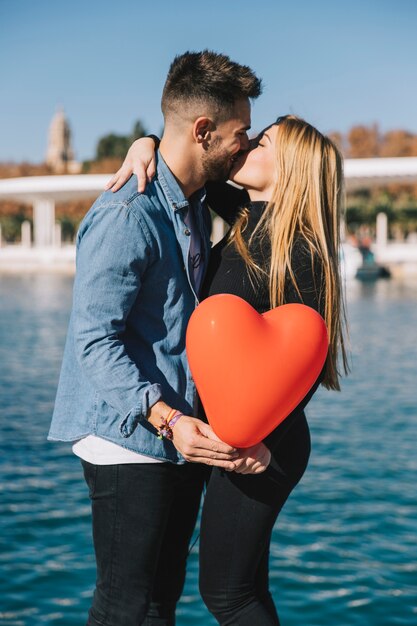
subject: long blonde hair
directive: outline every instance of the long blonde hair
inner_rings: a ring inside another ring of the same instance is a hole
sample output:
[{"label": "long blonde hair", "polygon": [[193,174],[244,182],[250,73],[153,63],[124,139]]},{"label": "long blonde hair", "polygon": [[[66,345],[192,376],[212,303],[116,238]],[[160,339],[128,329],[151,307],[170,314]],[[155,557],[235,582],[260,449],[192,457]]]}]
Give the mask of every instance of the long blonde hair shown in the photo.
[{"label": "long blonde hair", "polygon": [[271,307],[275,307],[285,303],[286,282],[289,276],[296,290],[300,294],[291,263],[291,254],[295,240],[301,238],[309,249],[314,277],[314,263],[318,261],[322,267],[322,284],[318,298],[323,302],[324,317],[329,337],[329,348],[322,384],[329,389],[340,390],[338,360],[340,356],[345,374],[349,371],[345,345],[344,332],[347,328],[339,259],[341,209],[343,196],[343,176],[342,157],[332,141],[303,120],[293,115],[288,115],[277,119],[278,129],[275,144],[276,168],[276,181],[272,195],[260,220],[247,242],[243,236],[248,220],[248,209],[244,210],[233,227],[230,238],[245,261],[253,276],[265,275],[265,269],[255,262],[250,252],[253,237],[270,240],[271,260],[268,275]]}]

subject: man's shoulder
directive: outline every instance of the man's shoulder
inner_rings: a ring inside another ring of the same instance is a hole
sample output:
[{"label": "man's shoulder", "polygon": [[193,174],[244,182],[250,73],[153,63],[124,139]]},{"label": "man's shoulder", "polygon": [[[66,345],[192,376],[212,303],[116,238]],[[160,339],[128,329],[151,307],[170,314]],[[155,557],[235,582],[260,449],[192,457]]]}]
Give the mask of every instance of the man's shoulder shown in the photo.
[{"label": "man's shoulder", "polygon": [[116,192],[107,191],[102,193],[100,197],[96,200],[95,205],[105,209],[113,207],[123,208],[131,213],[138,219],[147,215],[153,216],[161,210],[161,208],[166,207],[167,202],[164,195],[158,187],[158,182],[155,178],[152,182],[148,183],[144,192],[138,192],[137,186],[138,184],[136,175],[132,175],[128,182],[122,188]]},{"label": "man's shoulder", "polygon": [[138,184],[136,175],[132,175],[130,179],[117,192],[107,191],[103,192],[97,199],[95,204],[98,204],[103,207],[109,206],[125,206],[126,208],[134,206],[137,204],[143,207],[143,208],[148,207],[152,204],[152,198],[154,194],[152,187],[153,186],[148,184],[147,187],[143,193],[138,192],[137,188]]},{"label": "man's shoulder", "polygon": [[89,210],[84,217],[81,226],[86,226],[99,220],[106,214],[117,216],[130,214],[140,221],[141,216],[153,213],[161,209],[162,204],[161,195],[157,193],[153,183],[149,183],[143,193],[138,192],[137,187],[137,177],[133,174],[129,181],[117,192],[105,191],[99,196],[98,196]]}]

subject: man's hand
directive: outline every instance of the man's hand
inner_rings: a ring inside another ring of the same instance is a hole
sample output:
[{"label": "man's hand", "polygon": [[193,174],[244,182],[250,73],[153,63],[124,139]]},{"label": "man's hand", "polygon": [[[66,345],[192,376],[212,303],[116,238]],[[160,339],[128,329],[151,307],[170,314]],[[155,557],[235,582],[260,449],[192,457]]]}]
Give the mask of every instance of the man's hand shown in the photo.
[{"label": "man's hand", "polygon": [[196,418],[188,416],[182,416],[172,429],[173,435],[173,443],[177,449],[187,461],[207,464],[207,465],[220,467],[230,471],[235,469],[234,459],[239,455],[238,451],[234,448],[223,442],[217,437],[209,425]]},{"label": "man's hand", "polygon": [[269,465],[271,458],[271,451],[261,442],[252,447],[239,450],[239,456],[235,459],[234,463],[236,467],[235,472],[242,474],[258,474],[264,472]]},{"label": "man's hand", "polygon": [[130,147],[122,165],[106,185],[104,190],[118,191],[130,178],[132,174],[136,174],[138,181],[138,190],[141,194],[145,190],[146,184],[151,181],[155,174],[156,169],[155,152],[155,144],[152,138],[148,137],[144,137],[135,141]]},{"label": "man's hand", "polygon": [[[173,438],[172,442],[176,448],[188,462],[203,463],[212,466],[220,467],[230,471],[235,470],[235,465],[233,461],[239,454],[236,449],[220,440],[209,425],[199,419],[186,415],[182,415],[172,428]],[[157,430],[169,414],[171,409],[164,401],[159,401],[151,407],[148,416],[148,420]]]}]

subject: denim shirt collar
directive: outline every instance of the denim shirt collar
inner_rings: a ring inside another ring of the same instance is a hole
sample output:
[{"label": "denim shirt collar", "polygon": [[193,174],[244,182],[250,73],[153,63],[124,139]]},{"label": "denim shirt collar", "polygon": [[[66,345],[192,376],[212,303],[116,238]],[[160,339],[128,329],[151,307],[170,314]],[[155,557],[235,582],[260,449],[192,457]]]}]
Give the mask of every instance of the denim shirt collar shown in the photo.
[{"label": "denim shirt collar", "polygon": [[204,187],[198,190],[188,199],[185,196],[175,177],[171,171],[158,150],[155,156],[157,165],[156,170],[158,179],[164,194],[173,210],[176,212],[189,207],[191,203],[203,203],[206,197],[206,192]]}]

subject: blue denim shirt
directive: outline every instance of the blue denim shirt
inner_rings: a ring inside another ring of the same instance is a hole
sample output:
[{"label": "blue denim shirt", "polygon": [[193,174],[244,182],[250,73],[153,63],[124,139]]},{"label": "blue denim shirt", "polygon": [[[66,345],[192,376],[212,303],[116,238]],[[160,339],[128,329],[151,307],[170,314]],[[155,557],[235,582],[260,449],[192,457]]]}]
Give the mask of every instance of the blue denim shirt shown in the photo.
[{"label": "blue denim shirt", "polygon": [[[190,205],[163,159],[158,154],[156,177],[143,194],[137,193],[137,180],[135,176],[117,193],[105,192],[95,202],[81,223],[77,239],[77,266],[74,284],[73,303],[53,417],[48,438],[52,440],[74,441],[92,433],[136,452],[177,463],[185,462],[170,441],[157,439],[155,429],[145,420],[149,408],[160,399],[187,414],[194,414],[195,388],[186,359],[185,336],[188,319],[198,303],[189,274],[188,256],[190,244],[190,232],[183,218]],[[193,206],[202,240],[202,248],[205,265],[209,254],[210,215],[204,204],[204,190],[193,195]]]}]

